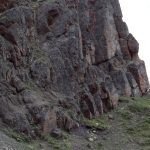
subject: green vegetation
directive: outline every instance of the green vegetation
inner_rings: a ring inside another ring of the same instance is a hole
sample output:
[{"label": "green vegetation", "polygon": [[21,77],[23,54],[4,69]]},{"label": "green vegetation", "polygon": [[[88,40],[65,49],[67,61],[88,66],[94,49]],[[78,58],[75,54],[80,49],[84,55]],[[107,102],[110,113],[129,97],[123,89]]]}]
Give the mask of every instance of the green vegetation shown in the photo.
[{"label": "green vegetation", "polygon": [[39,49],[37,49],[33,51],[33,59],[36,60],[44,62],[47,60],[48,60],[48,56],[45,54],[47,53],[45,53],[41,50]]},{"label": "green vegetation", "polygon": [[119,98],[119,102],[126,102],[127,103],[131,101],[131,98],[130,97],[126,97],[122,96],[120,97]]},{"label": "green vegetation", "polygon": [[145,147],[149,147],[150,150],[150,118],[144,118],[141,122],[140,120],[138,124],[138,121],[134,126],[127,128],[127,133],[130,134],[137,143],[145,148]]},{"label": "green vegetation", "polygon": [[35,60],[38,61],[36,60],[40,61],[44,63],[46,60],[47,62],[49,58],[48,57],[48,56],[45,51],[40,48],[38,41],[33,41],[31,47],[32,47],[31,50],[31,55],[30,53],[31,58],[29,59],[33,60]]},{"label": "green vegetation", "polygon": [[150,112],[150,98],[146,97],[137,97],[139,98],[135,98],[134,102],[133,100],[132,102],[129,106],[130,111],[135,112],[142,112],[140,113],[148,111]]},{"label": "green vegetation", "polygon": [[101,130],[104,130],[109,128],[108,120],[108,116],[104,115],[103,116],[93,119],[89,120],[89,119],[84,118],[82,122],[83,125],[89,128]]},{"label": "green vegetation", "polygon": [[44,140],[48,142],[53,148],[53,149],[58,150],[71,150],[72,148],[71,142],[70,142],[69,138],[69,134],[68,134],[64,132],[63,133],[63,137],[61,139],[57,139],[49,135],[44,137]]},{"label": "green vegetation", "polygon": [[[144,150],[150,150],[150,98],[146,97],[141,97],[131,98],[121,97],[120,102],[118,108],[107,114],[100,116],[102,117],[95,118],[90,120],[83,117],[81,124],[87,128],[87,134],[84,138],[77,134],[70,134],[66,132],[63,132],[63,136],[57,139],[48,134],[48,135],[44,136],[39,139],[34,141],[30,141],[30,139],[23,134],[16,133],[14,130],[8,129],[3,130],[8,136],[12,137],[26,146],[25,150],[38,150],[42,148],[44,149],[50,147],[55,150],[72,150],[76,144],[80,147],[84,147],[88,150],[92,149],[95,150],[99,150],[101,149],[106,150],[110,149],[114,147],[118,150],[126,148],[126,145],[135,146],[139,149]],[[93,138],[93,141],[89,141],[88,138]],[[35,128],[34,123],[32,128]],[[106,129],[109,130],[102,131]],[[70,109],[70,113],[72,113]]]},{"label": "green vegetation", "polygon": [[120,115],[122,118],[123,119],[128,120],[132,119],[132,113],[128,110],[121,109],[116,111],[119,115],[120,113]]},{"label": "green vegetation", "polygon": [[16,140],[18,142],[20,143],[18,144],[21,144],[23,148],[23,150],[37,150],[37,145],[35,145],[32,143],[30,138],[28,137],[26,137],[28,136],[22,133],[19,133],[14,130],[10,128],[1,128],[1,131],[7,135],[7,136],[12,138]]},{"label": "green vegetation", "polygon": [[0,130],[3,132],[10,137],[11,137],[17,141],[20,142],[29,142],[30,141],[29,137],[26,137],[28,136],[22,133],[19,133],[14,130],[10,128],[4,128]]},{"label": "green vegetation", "polygon": [[97,142],[96,149],[99,150],[102,148],[102,145],[103,147],[102,143],[99,142],[98,144]]},{"label": "green vegetation", "polygon": [[133,99],[126,98],[124,97],[122,102],[126,102],[126,99],[129,100],[129,104],[125,107],[122,109],[117,110],[117,114],[118,113],[120,117],[120,121],[122,122],[124,126],[123,126],[125,129],[125,133],[126,131],[128,135],[130,135],[133,140],[142,147],[143,150],[150,150],[150,98],[148,97],[137,97]]},{"label": "green vegetation", "polygon": [[70,141],[69,138],[69,134],[65,132],[63,132],[63,137],[61,139],[57,139],[49,135],[41,137],[41,140],[40,141],[36,140],[35,141],[31,141],[31,139],[25,135],[21,133],[17,133],[16,131],[9,128],[3,128],[2,131],[3,132],[8,136],[14,139],[20,143],[22,143],[24,146],[24,150],[37,150],[41,149],[39,144],[44,142],[49,143],[52,147],[53,149],[58,150],[72,150],[72,146]]},{"label": "green vegetation", "polygon": [[55,2],[57,0],[46,0],[49,2]]}]

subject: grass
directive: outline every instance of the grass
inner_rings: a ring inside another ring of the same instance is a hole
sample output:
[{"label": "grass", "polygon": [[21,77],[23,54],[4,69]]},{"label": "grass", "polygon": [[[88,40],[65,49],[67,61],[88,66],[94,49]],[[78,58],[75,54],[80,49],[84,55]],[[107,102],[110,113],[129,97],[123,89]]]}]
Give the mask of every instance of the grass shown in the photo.
[{"label": "grass", "polygon": [[46,61],[44,60],[48,60],[48,56],[45,54],[47,53],[45,53],[41,50],[39,49],[37,49],[33,51],[33,58],[34,60],[38,60],[44,62]]},{"label": "grass", "polygon": [[14,130],[10,128],[4,128],[0,130],[3,132],[8,136],[16,140],[16,141],[26,143],[30,141],[29,137],[26,137],[28,136],[22,133],[19,133]]},{"label": "grass", "polygon": [[129,106],[130,111],[135,112],[144,112],[149,111],[150,113],[150,98],[146,97],[137,97],[139,98],[135,98],[135,99]]},{"label": "grass", "polygon": [[117,113],[123,118],[121,119],[128,120],[132,119],[132,114],[129,110],[119,109],[121,110],[117,110]]},{"label": "grass", "polygon": [[104,130],[109,128],[108,120],[108,116],[107,118],[104,114],[103,116],[93,119],[90,120],[85,118],[82,120],[82,125],[83,125],[89,128],[101,130]]},{"label": "grass", "polygon": [[37,150],[37,145],[33,144],[31,141],[31,139],[24,134],[23,133],[19,133],[14,130],[10,128],[1,128],[1,131],[7,135],[9,137],[14,139],[18,142],[20,143],[18,144],[21,144],[23,148],[23,150]]},{"label": "grass", "polygon": [[119,102],[122,102],[127,103],[131,101],[131,97],[120,96],[119,98]]},{"label": "grass", "polygon": [[67,133],[63,132],[63,138],[61,139],[57,139],[49,135],[45,137],[44,136],[44,140],[48,142],[53,148],[53,149],[58,150],[71,150],[72,148],[72,147],[71,143],[69,139],[69,135]]},{"label": "grass", "polygon": [[[101,117],[95,118],[90,120],[85,118],[82,119],[81,124],[89,129],[86,130],[91,130],[91,129],[96,131],[96,133],[102,133],[101,131],[108,129],[110,129],[106,131],[108,134],[101,139],[98,134],[99,139],[94,141],[95,142],[90,143],[91,147],[95,149],[92,150],[109,149],[111,149],[112,146],[116,146],[116,150],[119,150],[123,148],[127,144],[136,144],[136,146],[139,146],[139,149],[144,150],[150,150],[150,98],[146,97],[141,97],[131,98],[121,97],[120,99],[120,103],[117,109],[116,109],[108,114],[102,115]],[[78,143],[81,148],[83,142],[85,142],[84,146],[87,146],[89,141],[84,139],[79,142],[80,141],[78,140],[74,140],[74,139],[71,134],[64,132],[63,133],[63,137],[59,139],[57,139],[49,135],[45,136],[39,141],[34,141],[34,143],[28,142],[28,139],[22,135],[19,134],[13,131],[6,129],[5,133],[11,137],[15,138],[17,141],[21,142],[26,143],[27,150],[36,150],[41,149],[37,147],[39,147],[39,143],[46,144],[50,145],[51,148],[55,150],[71,150],[75,147],[73,147],[74,143],[78,142]],[[110,137],[117,137],[117,141],[119,138],[119,142],[117,142]],[[109,114],[112,114],[113,118],[114,119],[109,119]],[[116,128],[118,130],[113,130]],[[116,142],[117,143],[115,145],[114,142]],[[90,149],[90,147],[88,148],[86,149]]]},{"label": "grass", "polygon": [[[27,136],[21,133],[17,133],[17,132],[11,129],[7,128],[3,128],[2,131],[8,136],[14,139],[18,142],[23,144],[24,146],[24,150],[36,150],[40,149],[39,146],[39,142],[41,141],[35,140],[36,141],[31,141]],[[50,144],[54,150],[72,150],[72,146],[70,141],[69,138],[69,134],[65,132],[63,132],[63,137],[61,139],[57,139],[49,135],[42,137],[41,142],[41,143],[46,142]]]},{"label": "grass", "polygon": [[135,141],[144,148],[147,147],[149,147],[150,150],[150,118],[146,118],[148,119],[143,119],[145,120],[141,121],[135,125],[129,128],[127,128],[127,133],[132,136]]},{"label": "grass", "polygon": [[49,59],[49,58],[46,52],[40,48],[40,46],[36,43],[38,42],[37,40],[35,44],[35,40],[34,43],[30,46],[32,47],[31,50],[32,50],[30,55],[32,60],[36,61],[34,60],[38,61],[36,60],[44,62],[46,61],[46,63]]},{"label": "grass", "polygon": [[146,97],[135,97],[134,99],[130,98],[124,98],[126,97],[121,98],[122,101],[120,102],[127,102],[127,100],[129,104],[123,109],[120,109],[116,112],[119,114],[121,122],[123,122],[125,130],[130,137],[131,135],[131,137],[137,144],[141,146],[143,150],[150,150],[150,98],[145,96]]}]

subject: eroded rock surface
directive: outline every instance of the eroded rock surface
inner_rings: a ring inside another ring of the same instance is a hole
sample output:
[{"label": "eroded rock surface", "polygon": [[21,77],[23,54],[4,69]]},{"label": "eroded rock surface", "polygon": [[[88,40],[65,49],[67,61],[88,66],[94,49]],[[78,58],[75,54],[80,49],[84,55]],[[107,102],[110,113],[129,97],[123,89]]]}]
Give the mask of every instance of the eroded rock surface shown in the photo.
[{"label": "eroded rock surface", "polygon": [[[144,62],[138,58],[139,45],[135,38],[129,32],[126,24],[122,19],[122,14],[118,0],[68,0],[40,1],[18,1],[0,0],[0,91],[0,116],[1,122],[15,128],[17,131],[25,133],[30,136],[35,137],[39,135],[48,133],[58,127],[68,130],[79,126],[78,121],[82,114],[88,118],[92,118],[110,110],[117,106],[118,99],[118,95],[133,96],[138,96],[143,94],[149,89],[149,85]],[[36,124],[36,128],[32,127]]]}]

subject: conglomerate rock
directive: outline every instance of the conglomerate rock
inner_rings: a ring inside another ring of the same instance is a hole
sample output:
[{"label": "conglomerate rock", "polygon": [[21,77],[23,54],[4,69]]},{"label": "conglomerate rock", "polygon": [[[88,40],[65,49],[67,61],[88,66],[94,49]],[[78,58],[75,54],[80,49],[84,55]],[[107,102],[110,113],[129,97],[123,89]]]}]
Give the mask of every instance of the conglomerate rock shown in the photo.
[{"label": "conglomerate rock", "polygon": [[138,58],[139,45],[133,35],[129,33],[127,25],[122,19],[122,14],[118,0],[71,0],[37,1],[0,0],[0,91],[0,122],[16,129],[17,131],[25,133],[33,137],[39,135],[48,133],[58,127],[68,130],[79,126],[78,122],[82,114],[89,119],[100,115],[116,107],[118,102],[118,95],[131,96],[139,96],[143,94],[149,89],[149,85],[144,62]]}]

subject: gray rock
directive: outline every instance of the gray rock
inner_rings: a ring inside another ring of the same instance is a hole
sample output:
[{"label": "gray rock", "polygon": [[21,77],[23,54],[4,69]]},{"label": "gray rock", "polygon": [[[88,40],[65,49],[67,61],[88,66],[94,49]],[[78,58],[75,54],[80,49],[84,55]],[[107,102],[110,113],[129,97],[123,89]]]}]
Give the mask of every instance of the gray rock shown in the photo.
[{"label": "gray rock", "polygon": [[0,119],[4,123],[20,132],[26,133],[30,137],[34,137],[49,133],[58,127],[70,131],[75,128],[79,127],[79,119],[82,114],[86,117],[91,119],[104,113],[116,107],[118,102],[118,96],[122,95],[127,96],[134,96],[144,94],[149,89],[149,85],[144,62],[138,58],[139,45],[135,38],[129,32],[126,24],[122,19],[122,13],[118,0],[64,0],[66,1],[58,0],[52,2],[24,0],[0,0],[0,66]]},{"label": "gray rock", "polygon": [[132,34],[129,34],[128,39],[128,44],[129,50],[131,53],[132,54],[138,53],[139,49],[139,44],[135,38],[134,38]]},{"label": "gray rock", "polygon": [[51,135],[56,138],[61,138],[63,135],[60,129],[56,128],[57,129],[52,130]]}]

